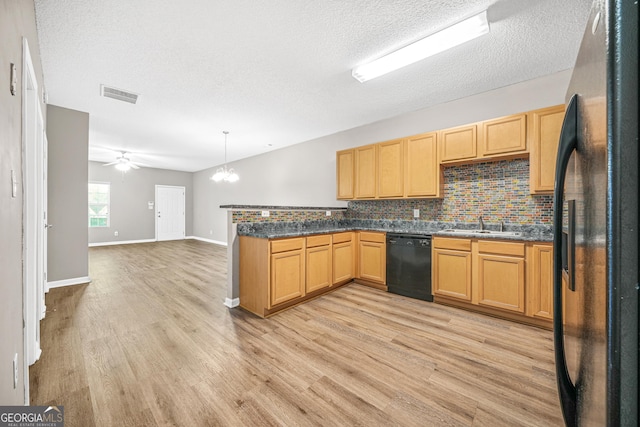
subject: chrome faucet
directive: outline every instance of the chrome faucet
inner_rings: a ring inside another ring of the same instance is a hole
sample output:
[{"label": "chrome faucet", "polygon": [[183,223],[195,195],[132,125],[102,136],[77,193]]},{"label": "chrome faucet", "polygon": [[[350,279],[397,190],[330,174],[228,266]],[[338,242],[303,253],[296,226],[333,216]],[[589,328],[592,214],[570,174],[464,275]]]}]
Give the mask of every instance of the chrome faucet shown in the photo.
[{"label": "chrome faucet", "polygon": [[479,218],[479,230],[482,231],[484,230],[484,223],[482,217],[482,215],[480,215]]}]

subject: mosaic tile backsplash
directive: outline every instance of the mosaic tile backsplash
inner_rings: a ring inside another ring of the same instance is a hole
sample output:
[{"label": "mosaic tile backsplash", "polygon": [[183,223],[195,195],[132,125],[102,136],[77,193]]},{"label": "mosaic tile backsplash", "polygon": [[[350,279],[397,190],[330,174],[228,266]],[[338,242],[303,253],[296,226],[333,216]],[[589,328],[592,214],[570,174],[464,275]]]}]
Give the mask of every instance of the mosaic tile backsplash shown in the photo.
[{"label": "mosaic tile backsplash", "polygon": [[331,211],[333,215],[326,217],[326,211],[310,210],[270,210],[270,217],[261,217],[261,210],[237,210],[232,213],[232,219],[233,223],[280,222],[319,221],[335,221],[345,219],[345,211]]},{"label": "mosaic tile backsplash", "polygon": [[482,163],[444,168],[444,199],[438,199],[350,201],[346,216],[355,219],[413,220],[413,209],[420,209],[420,221],[477,222],[480,214],[486,223],[503,221],[507,223],[526,225],[552,225],[552,195],[534,196],[529,195],[529,161],[525,159]]}]

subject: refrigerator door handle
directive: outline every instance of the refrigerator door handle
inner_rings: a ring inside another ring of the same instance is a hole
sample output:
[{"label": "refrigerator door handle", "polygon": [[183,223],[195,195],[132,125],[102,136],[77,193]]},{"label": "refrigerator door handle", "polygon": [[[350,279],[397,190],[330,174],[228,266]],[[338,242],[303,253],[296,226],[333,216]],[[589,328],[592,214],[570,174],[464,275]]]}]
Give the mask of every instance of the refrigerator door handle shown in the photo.
[{"label": "refrigerator door handle", "polygon": [[[577,103],[578,95],[574,94],[570,100],[564,119],[561,132],[556,164],[553,211],[553,232],[554,268],[553,272],[554,288],[554,313],[553,317],[554,335],[554,346],[556,373],[559,396],[564,419],[567,426],[577,426],[576,408],[576,387],[571,381],[567,368],[564,344],[562,286],[562,247],[564,187],[568,162],[577,145]],[[567,242],[570,248],[572,243]]]}]

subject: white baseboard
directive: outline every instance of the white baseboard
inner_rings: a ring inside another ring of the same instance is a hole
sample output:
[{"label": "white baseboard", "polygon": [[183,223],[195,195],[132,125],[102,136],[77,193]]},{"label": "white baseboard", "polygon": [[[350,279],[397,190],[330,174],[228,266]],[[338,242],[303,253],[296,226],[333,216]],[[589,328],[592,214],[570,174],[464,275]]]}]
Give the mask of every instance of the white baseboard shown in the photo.
[{"label": "white baseboard", "polygon": [[50,282],[48,282],[48,285],[49,289],[67,286],[82,284],[89,283],[91,282],[91,278],[87,276],[85,277],[81,277],[75,278],[56,281]]},{"label": "white baseboard", "polygon": [[137,240],[119,241],[101,242],[93,243],[89,243],[89,247],[105,246],[116,245],[131,244],[156,242],[156,240],[154,239],[145,239],[143,240]]},{"label": "white baseboard", "polygon": [[230,308],[234,308],[239,306],[239,298],[229,299],[231,298],[225,298],[225,300],[224,305]]},{"label": "white baseboard", "polygon": [[225,242],[209,239],[204,238],[195,236],[187,236],[186,239],[192,239],[209,243],[211,243],[222,246],[227,247],[227,243]]}]

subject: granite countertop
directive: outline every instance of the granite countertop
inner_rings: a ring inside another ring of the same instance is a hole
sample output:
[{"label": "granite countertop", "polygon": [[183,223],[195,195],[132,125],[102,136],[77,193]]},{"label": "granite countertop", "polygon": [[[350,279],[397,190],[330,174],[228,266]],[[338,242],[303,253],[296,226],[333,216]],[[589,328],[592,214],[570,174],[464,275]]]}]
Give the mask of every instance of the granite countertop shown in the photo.
[{"label": "granite countertop", "polygon": [[[238,223],[237,228],[238,235],[272,239],[276,238],[302,236],[360,230],[365,231],[391,232],[396,233],[455,237],[523,241],[536,241],[549,242],[553,240],[552,227],[543,225],[524,225],[506,224],[503,230],[520,234],[514,235],[481,234],[476,232],[477,228],[477,223],[463,223],[427,221],[356,220],[345,219],[344,220],[324,221],[277,222],[273,223]],[[497,225],[487,224],[486,230],[497,230]],[[456,232],[444,231],[449,229],[464,230],[469,230],[469,232]]]}]

